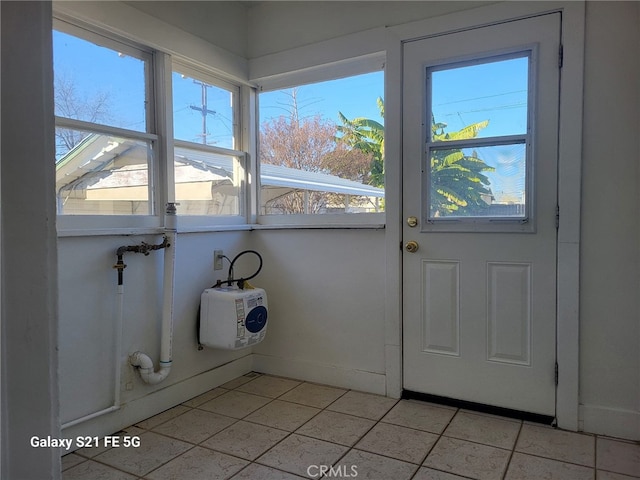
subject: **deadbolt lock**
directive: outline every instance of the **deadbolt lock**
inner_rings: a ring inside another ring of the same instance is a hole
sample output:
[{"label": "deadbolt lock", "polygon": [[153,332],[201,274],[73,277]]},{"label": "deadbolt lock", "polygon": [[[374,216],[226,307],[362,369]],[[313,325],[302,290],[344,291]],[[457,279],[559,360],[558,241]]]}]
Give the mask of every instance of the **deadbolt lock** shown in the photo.
[{"label": "deadbolt lock", "polygon": [[407,223],[409,227],[415,227],[418,225],[418,221],[417,217],[413,216],[409,216],[407,219]]},{"label": "deadbolt lock", "polygon": [[405,246],[406,251],[410,253],[415,253],[417,250],[418,252],[419,247],[418,243],[416,241],[410,240],[412,241],[408,241]]}]

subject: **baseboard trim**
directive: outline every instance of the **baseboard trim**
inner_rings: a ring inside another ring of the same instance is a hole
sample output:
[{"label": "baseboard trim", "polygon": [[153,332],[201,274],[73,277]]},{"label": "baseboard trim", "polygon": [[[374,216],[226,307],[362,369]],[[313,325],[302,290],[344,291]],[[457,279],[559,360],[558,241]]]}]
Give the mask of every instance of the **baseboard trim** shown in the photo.
[{"label": "baseboard trim", "polygon": [[591,433],[636,441],[640,441],[640,412],[636,411],[589,405],[580,405],[581,430]]},{"label": "baseboard trim", "polygon": [[348,369],[335,366],[315,363],[302,360],[264,355],[253,353],[253,370],[257,372],[291,378],[338,387],[382,395],[386,395],[386,378],[385,374],[352,369]]},{"label": "baseboard trim", "polygon": [[499,407],[468,401],[411,391],[403,390],[402,399],[411,399],[429,402],[469,410],[495,415],[548,425],[552,425],[554,420],[553,416],[544,415],[516,410],[507,408]]}]

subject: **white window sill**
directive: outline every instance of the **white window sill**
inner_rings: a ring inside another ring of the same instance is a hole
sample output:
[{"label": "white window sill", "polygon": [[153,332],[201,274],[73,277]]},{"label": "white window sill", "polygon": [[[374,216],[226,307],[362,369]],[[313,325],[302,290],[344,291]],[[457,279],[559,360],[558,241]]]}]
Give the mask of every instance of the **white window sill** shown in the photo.
[{"label": "white window sill", "polygon": [[[261,224],[221,225],[199,226],[192,226],[178,227],[177,231],[179,234],[196,233],[243,231],[264,230],[302,230],[306,229],[329,230],[351,230],[355,229],[366,230],[381,230],[386,228],[385,223],[347,224],[328,224],[310,224],[306,225],[294,224],[271,224],[267,225]],[[166,230],[161,227],[113,227],[115,228],[60,229],[58,232],[58,238],[105,236],[155,235],[163,234]]]}]

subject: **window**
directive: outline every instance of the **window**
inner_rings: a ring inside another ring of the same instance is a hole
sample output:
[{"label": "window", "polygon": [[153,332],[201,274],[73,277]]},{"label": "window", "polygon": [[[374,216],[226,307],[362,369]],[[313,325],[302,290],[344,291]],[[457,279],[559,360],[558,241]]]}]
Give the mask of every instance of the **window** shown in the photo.
[{"label": "window", "polygon": [[423,169],[423,180],[426,184],[425,213],[426,229],[446,229],[455,224],[485,223],[494,221],[524,223],[531,219],[531,139],[530,76],[531,50],[482,60],[429,67],[426,71],[427,93],[427,114],[431,121],[426,133],[426,165]]},{"label": "window", "polygon": [[58,213],[62,215],[152,215],[155,210],[154,201],[156,185],[154,179],[157,137],[154,131],[153,93],[151,87],[152,56],[149,52],[57,22],[53,32],[55,113],[56,117],[56,188]]},{"label": "window", "polygon": [[179,215],[215,215],[245,222],[244,212],[245,172],[245,155],[236,148],[239,143],[238,132],[238,107],[239,88],[235,86],[180,65],[174,65],[172,82],[173,102],[175,196]]},{"label": "window", "polygon": [[384,106],[383,101],[384,79],[382,70],[280,90],[262,92],[259,96],[260,136],[259,142],[260,184],[259,214],[268,222],[269,217],[288,215],[314,215],[384,213]]}]

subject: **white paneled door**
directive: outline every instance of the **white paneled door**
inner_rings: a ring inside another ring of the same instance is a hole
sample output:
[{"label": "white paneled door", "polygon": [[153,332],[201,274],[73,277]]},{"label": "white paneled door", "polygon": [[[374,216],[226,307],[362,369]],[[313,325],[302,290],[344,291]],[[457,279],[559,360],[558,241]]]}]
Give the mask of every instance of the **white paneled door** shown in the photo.
[{"label": "white paneled door", "polygon": [[559,77],[561,69],[560,14],[555,13],[410,41],[404,44],[403,123],[403,389],[544,415],[555,415],[557,186]]}]

